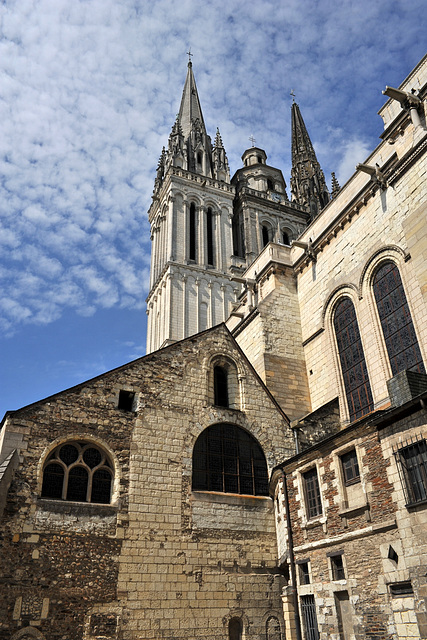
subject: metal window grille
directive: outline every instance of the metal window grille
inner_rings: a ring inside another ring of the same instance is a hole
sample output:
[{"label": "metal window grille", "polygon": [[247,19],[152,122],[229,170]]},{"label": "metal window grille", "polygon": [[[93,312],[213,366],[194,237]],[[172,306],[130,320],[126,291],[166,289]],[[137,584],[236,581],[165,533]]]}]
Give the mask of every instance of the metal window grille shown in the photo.
[{"label": "metal window grille", "polygon": [[344,478],[345,484],[348,485],[356,483],[360,481],[360,475],[357,457],[356,451],[354,449],[341,456],[341,460]]},{"label": "metal window grille", "polygon": [[426,373],[422,358],[411,315],[398,268],[394,263],[389,261],[382,264],[376,272],[373,281],[373,289],[391,367],[394,376],[404,370],[410,370],[421,373]]},{"label": "metal window grille", "polygon": [[373,400],[363,349],[353,302],[347,297],[343,297],[336,306],[334,314],[334,325],[342,373],[350,417],[352,421],[371,412],[373,408]]},{"label": "metal window grille", "polygon": [[317,622],[316,610],[314,596],[312,595],[301,596],[301,608],[306,638],[306,640],[319,640],[319,634]]},{"label": "metal window grille", "polygon": [[193,490],[210,491],[251,495],[268,495],[268,477],[266,461],[261,447],[251,435],[239,427],[229,424],[220,424],[210,426],[202,432],[195,444],[193,452],[193,469],[192,486]]},{"label": "metal window grille", "polygon": [[407,445],[396,450],[395,455],[397,458],[399,472],[404,490],[407,505],[415,504],[427,500],[427,447],[425,438],[414,441]]},{"label": "metal window grille", "polygon": [[322,514],[322,508],[319,484],[316,466],[303,474],[305,489],[305,494],[307,510],[307,515],[309,519],[316,517]]}]

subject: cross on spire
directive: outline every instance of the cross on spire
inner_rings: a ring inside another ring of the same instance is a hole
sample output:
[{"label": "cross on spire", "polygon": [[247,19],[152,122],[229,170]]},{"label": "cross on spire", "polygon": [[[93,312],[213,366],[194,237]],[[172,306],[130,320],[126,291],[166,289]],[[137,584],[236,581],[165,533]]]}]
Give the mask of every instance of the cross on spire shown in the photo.
[{"label": "cross on spire", "polygon": [[189,55],[188,64],[190,65],[192,64],[191,59],[191,58],[194,54],[191,53],[191,48],[190,47],[188,52],[187,53],[188,57]]},{"label": "cross on spire", "polygon": [[290,94],[292,97],[293,98],[293,102],[295,102],[295,94],[293,88],[290,93]]},{"label": "cross on spire", "polygon": [[255,143],[256,141],[253,135],[252,134],[249,138],[249,140],[252,144],[252,147],[255,147]]}]

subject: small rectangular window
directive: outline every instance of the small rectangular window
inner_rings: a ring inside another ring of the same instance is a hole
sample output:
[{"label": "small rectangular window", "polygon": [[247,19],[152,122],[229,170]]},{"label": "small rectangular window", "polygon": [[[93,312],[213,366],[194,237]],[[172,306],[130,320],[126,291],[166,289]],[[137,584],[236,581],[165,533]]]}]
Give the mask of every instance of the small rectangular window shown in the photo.
[{"label": "small rectangular window", "polygon": [[389,585],[391,596],[395,597],[413,596],[413,590],[412,585],[410,581],[406,581],[404,582],[394,583]]},{"label": "small rectangular window", "polygon": [[309,562],[308,561],[298,562],[299,567],[299,571],[300,583],[302,585],[310,584]]},{"label": "small rectangular window", "polygon": [[360,475],[357,456],[356,452],[354,449],[341,456],[341,461],[344,479],[345,485],[349,485],[354,484],[360,481]]},{"label": "small rectangular window", "polygon": [[333,580],[340,580],[345,579],[345,574],[343,562],[343,555],[335,555],[330,557],[332,572]]},{"label": "small rectangular window", "polygon": [[119,395],[118,408],[125,411],[133,411],[133,405],[135,396],[134,392],[124,390],[120,390]]},{"label": "small rectangular window", "polygon": [[402,448],[397,451],[397,457],[399,464],[399,471],[403,478],[403,483],[407,505],[414,504],[427,500],[427,451],[426,440],[419,440]]},{"label": "small rectangular window", "polygon": [[314,518],[322,514],[322,508],[319,485],[316,466],[303,474],[304,485],[308,519]]}]

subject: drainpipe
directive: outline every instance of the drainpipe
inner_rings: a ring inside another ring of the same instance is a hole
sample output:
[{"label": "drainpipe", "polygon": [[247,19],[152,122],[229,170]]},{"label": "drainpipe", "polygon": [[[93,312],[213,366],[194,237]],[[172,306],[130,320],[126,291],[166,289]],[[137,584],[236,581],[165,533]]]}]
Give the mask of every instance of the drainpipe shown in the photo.
[{"label": "drainpipe", "polygon": [[281,472],[283,487],[286,512],[286,520],[288,539],[288,545],[290,568],[293,590],[294,616],[296,631],[296,640],[302,640],[301,627],[301,623],[299,613],[299,608],[297,588],[296,573],[295,561],[293,547],[293,538],[292,529],[289,506],[288,489],[287,491],[286,475],[281,467]]}]

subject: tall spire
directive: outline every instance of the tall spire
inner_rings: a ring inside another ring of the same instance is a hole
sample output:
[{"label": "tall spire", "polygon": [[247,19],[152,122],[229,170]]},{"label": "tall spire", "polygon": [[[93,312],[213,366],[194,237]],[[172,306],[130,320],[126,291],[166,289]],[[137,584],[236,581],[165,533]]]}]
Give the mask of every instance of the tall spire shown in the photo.
[{"label": "tall spire", "polygon": [[185,140],[189,135],[193,127],[193,123],[197,120],[199,121],[205,133],[206,133],[203,117],[192,67],[192,63],[189,59],[187,74],[183,92],[178,116]]},{"label": "tall spire", "polygon": [[317,160],[315,152],[302,117],[298,104],[293,101],[292,108],[292,158],[291,185],[292,199],[302,205],[308,208],[310,212],[311,218],[315,218],[329,201],[330,199],[323,172]]}]

